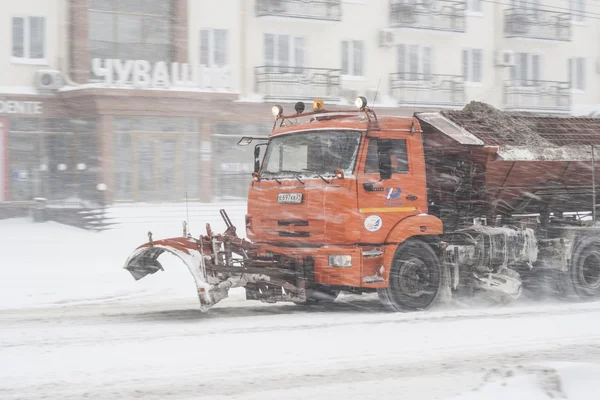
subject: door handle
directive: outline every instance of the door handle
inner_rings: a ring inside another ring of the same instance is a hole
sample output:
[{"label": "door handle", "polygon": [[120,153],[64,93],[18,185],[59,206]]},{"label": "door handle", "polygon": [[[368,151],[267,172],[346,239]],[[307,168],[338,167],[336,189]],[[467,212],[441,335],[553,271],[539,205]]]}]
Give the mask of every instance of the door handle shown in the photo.
[{"label": "door handle", "polygon": [[384,191],[384,188],[382,187],[374,187],[374,183],[372,182],[365,182],[367,183],[363,183],[363,188],[364,186],[365,191]]},{"label": "door handle", "polygon": [[407,198],[405,199],[413,201],[418,199],[418,197],[413,195],[409,195],[405,197]]}]

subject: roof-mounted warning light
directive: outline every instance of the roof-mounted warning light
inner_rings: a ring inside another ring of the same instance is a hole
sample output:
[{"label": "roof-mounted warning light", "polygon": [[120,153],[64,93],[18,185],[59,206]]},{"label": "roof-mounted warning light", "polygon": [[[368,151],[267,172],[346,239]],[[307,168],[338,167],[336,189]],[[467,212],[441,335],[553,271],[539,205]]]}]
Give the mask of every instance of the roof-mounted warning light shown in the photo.
[{"label": "roof-mounted warning light", "polygon": [[365,109],[367,106],[367,99],[363,96],[359,96],[355,101],[355,106],[361,110],[365,110]]},{"label": "roof-mounted warning light", "polygon": [[300,114],[304,112],[305,108],[305,106],[304,102],[300,101],[295,104],[295,110],[297,114]]},{"label": "roof-mounted warning light", "polygon": [[[358,109],[332,110],[326,110],[323,99],[313,99],[313,110],[307,112],[305,103],[301,101],[296,102],[294,106],[295,114],[284,115],[283,109],[280,104],[272,106],[272,113],[275,119],[273,126],[273,132],[279,124],[279,127],[296,124],[298,118],[313,116],[310,120],[310,122],[343,118],[349,114],[363,113],[369,124],[370,130],[379,130],[376,113],[369,107],[365,96],[360,96],[355,100],[355,104]],[[245,137],[241,139],[239,145],[246,145],[250,143]],[[322,114],[317,116],[316,114]]]},{"label": "roof-mounted warning light", "polygon": [[313,111],[316,112],[320,112],[325,111],[324,104],[323,100],[319,99],[315,99],[313,102]]},{"label": "roof-mounted warning light", "polygon": [[277,118],[283,115],[283,109],[280,105],[276,105],[272,107],[272,113],[275,118]]}]

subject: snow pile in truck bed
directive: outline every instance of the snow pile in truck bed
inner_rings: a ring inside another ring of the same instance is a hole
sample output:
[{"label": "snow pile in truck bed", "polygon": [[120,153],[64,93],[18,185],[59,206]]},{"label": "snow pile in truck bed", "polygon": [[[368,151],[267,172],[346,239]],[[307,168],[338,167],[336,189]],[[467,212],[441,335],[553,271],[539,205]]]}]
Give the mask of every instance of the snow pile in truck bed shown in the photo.
[{"label": "snow pile in truck bed", "polygon": [[522,366],[494,369],[485,374],[482,386],[473,391],[456,396],[446,400],[546,400],[555,399],[578,400],[594,400],[600,398],[600,364],[559,362],[561,363],[545,363],[537,365]]},{"label": "snow pile in truck bed", "polygon": [[480,102],[473,101],[460,110],[450,110],[440,112],[445,116],[482,140],[489,145],[509,145],[526,146],[531,148],[540,147],[556,147],[544,138],[527,124],[505,112],[499,110],[488,104]]}]

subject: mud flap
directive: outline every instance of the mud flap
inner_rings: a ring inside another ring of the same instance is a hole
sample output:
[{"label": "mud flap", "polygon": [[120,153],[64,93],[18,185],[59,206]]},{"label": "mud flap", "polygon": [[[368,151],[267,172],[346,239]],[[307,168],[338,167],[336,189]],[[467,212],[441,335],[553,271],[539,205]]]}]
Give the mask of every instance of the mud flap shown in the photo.
[{"label": "mud flap", "polygon": [[[215,304],[227,296],[228,288],[222,288],[220,284],[213,288],[209,282],[207,277],[204,257],[198,249],[195,240],[184,238],[172,238],[144,244],[135,250],[126,261],[123,268],[127,270],[131,273],[135,280],[141,279],[149,274],[153,274],[160,270],[164,270],[157,258],[165,252],[167,252],[176,256],[183,261],[194,278],[197,289],[201,307],[201,311],[207,311]],[[214,296],[211,296],[212,289],[215,289]]]}]

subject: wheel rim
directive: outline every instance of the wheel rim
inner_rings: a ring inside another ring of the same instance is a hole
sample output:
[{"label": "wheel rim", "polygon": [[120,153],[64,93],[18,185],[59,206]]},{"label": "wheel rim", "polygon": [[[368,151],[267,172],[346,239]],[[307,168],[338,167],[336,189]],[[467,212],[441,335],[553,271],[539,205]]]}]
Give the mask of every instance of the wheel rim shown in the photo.
[{"label": "wheel rim", "polygon": [[426,290],[431,287],[432,281],[431,273],[423,261],[417,258],[411,258],[404,261],[399,261],[398,286],[402,295],[412,298],[418,298],[428,294],[435,294],[436,291]]},{"label": "wheel rim", "polygon": [[589,289],[596,289],[600,288],[600,253],[595,251],[591,251],[585,258],[583,262],[579,273],[580,277],[580,281]]}]

